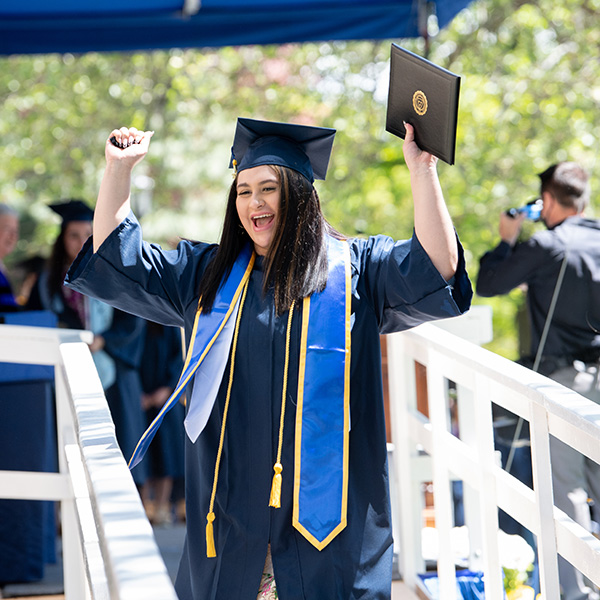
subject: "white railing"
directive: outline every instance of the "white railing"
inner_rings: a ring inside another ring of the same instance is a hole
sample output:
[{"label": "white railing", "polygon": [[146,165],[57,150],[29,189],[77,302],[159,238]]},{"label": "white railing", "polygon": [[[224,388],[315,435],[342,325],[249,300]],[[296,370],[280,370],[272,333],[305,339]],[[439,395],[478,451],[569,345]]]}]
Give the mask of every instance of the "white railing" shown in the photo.
[{"label": "white railing", "polygon": [[[434,512],[440,550],[437,567],[441,600],[454,600],[456,587],[451,531],[453,522],[450,481],[458,479],[464,483],[465,518],[470,540],[469,568],[484,571],[486,600],[501,600],[504,596],[498,544],[498,506],[512,516],[537,537],[542,597],[546,600],[559,600],[557,551],[596,584],[600,585],[600,542],[553,505],[549,442],[550,433],[600,464],[600,410],[597,405],[559,384],[432,325],[423,325],[413,330],[389,336],[387,341],[394,454],[393,464],[399,508],[400,552],[400,572],[407,586],[416,591],[420,586],[418,574],[425,571],[421,545],[423,499],[421,489],[422,481],[433,481],[435,503]],[[491,403],[496,403],[529,422],[530,428],[534,491],[498,467],[494,449]],[[429,418],[417,410],[415,362],[425,366]],[[460,440],[449,431],[448,380],[456,383]]]},{"label": "white railing", "polygon": [[[469,568],[484,571],[487,600],[502,600],[503,591],[498,544],[498,506],[537,535],[541,589],[544,600],[559,600],[557,551],[594,582],[600,585],[600,542],[553,506],[549,451],[550,433],[600,464],[600,412],[596,405],[560,385],[430,324],[407,332],[388,336],[388,364],[394,450],[392,465],[397,495],[393,500],[399,511],[400,570],[406,584],[415,591],[419,588],[418,576],[425,568],[421,550],[422,482],[433,481],[435,496],[435,520],[439,538],[438,576],[441,600],[454,599],[455,568],[452,547],[452,505],[450,481],[458,478],[464,482],[465,519],[470,539]],[[116,441],[108,408],[83,332],[0,325],[0,362],[55,365],[59,473],[28,473],[0,470],[0,498],[59,501],[61,505],[65,600],[99,599],[122,600],[173,600],[177,599],[132,479]],[[492,401],[530,422],[534,491],[498,467],[493,444]],[[417,410],[415,361],[426,367],[429,419]],[[456,383],[460,440],[449,432],[448,380]]]},{"label": "white railing", "polygon": [[3,325],[0,329],[0,362],[48,365],[55,366],[56,405],[59,473],[0,471],[0,498],[60,501],[64,584],[66,600],[176,600],[176,595],[147,519],[139,496],[115,437],[114,427],[98,375],[86,342],[90,334],[71,330]]}]

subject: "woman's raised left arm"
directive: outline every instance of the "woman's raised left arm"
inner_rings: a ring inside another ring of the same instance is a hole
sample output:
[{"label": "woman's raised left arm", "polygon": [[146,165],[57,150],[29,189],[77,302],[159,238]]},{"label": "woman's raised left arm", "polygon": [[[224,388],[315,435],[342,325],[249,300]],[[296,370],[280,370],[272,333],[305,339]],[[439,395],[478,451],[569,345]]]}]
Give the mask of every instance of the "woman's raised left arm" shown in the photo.
[{"label": "woman's raised left arm", "polygon": [[422,151],[417,145],[414,139],[414,128],[407,122],[406,126],[406,135],[403,147],[404,156],[410,173],[414,207],[414,227],[418,239],[436,268],[447,281],[456,273],[459,254],[455,231],[443,196],[437,173],[437,158],[429,153]]}]

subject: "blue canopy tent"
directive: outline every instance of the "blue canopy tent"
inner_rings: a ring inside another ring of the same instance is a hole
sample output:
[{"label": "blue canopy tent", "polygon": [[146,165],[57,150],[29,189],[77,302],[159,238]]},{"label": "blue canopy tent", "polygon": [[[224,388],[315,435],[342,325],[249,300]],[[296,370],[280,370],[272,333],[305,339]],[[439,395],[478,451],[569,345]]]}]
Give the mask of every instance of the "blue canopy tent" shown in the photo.
[{"label": "blue canopy tent", "polygon": [[176,47],[215,47],[231,45],[266,44],[331,40],[408,38],[423,35],[424,15],[435,14],[441,29],[471,0],[441,0],[436,4],[428,0],[27,0],[3,0],[0,4],[0,54],[143,50]]}]

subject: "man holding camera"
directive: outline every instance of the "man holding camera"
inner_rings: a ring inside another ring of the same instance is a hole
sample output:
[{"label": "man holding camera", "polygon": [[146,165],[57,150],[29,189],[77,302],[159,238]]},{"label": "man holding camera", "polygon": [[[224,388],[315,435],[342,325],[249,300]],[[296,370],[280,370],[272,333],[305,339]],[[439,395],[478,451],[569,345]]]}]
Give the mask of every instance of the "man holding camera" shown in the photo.
[{"label": "man holding camera", "polygon": [[[476,290],[479,295],[486,297],[504,294],[523,284],[527,286],[527,301],[531,330],[531,355],[519,361],[600,404],[598,370],[600,355],[600,221],[584,218],[583,213],[590,196],[588,175],[581,166],[572,162],[563,162],[551,166],[540,175],[542,207],[540,218],[548,229],[535,233],[528,241],[516,242],[527,215],[523,209],[501,214],[499,228],[501,243],[481,258]],[[591,529],[590,500],[600,501],[600,466],[551,436],[551,455],[555,504],[587,529]],[[559,557],[559,571],[564,600],[578,600],[599,597],[584,584],[582,576],[563,559]]]}]

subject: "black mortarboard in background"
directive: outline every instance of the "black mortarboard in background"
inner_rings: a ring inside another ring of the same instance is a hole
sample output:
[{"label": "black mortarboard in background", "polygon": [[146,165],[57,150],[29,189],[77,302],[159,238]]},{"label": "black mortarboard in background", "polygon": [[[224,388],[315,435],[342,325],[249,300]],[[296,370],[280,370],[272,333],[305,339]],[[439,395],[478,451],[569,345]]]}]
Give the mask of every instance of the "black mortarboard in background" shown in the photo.
[{"label": "black mortarboard in background", "polygon": [[406,132],[403,121],[412,124],[415,130],[415,141],[422,150],[429,152],[450,164],[454,164],[460,82],[460,77],[427,60],[392,43],[391,53],[390,80],[387,113],[386,130],[404,139]]},{"label": "black mortarboard in background", "polygon": [[335,134],[335,129],[294,124],[255,120],[246,118],[238,118],[232,149],[230,168],[235,167],[239,171],[261,165],[275,165],[288,167],[295,170],[312,182],[316,179],[325,179],[327,169]]},{"label": "black mortarboard in background", "polygon": [[74,221],[93,221],[94,211],[86,204],[80,200],[69,200],[64,202],[63,202],[50,205],[48,206],[62,218],[62,225],[63,227],[68,223]]}]

